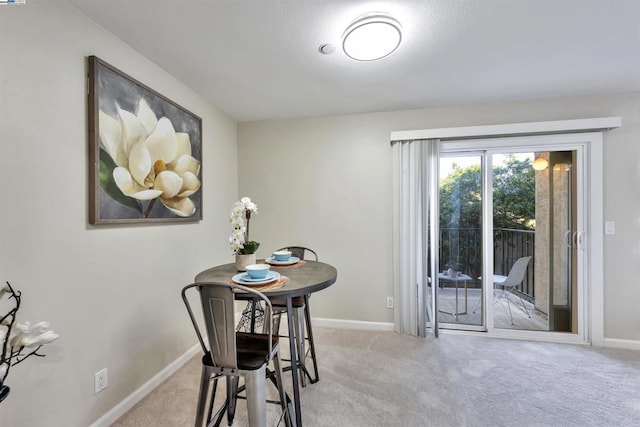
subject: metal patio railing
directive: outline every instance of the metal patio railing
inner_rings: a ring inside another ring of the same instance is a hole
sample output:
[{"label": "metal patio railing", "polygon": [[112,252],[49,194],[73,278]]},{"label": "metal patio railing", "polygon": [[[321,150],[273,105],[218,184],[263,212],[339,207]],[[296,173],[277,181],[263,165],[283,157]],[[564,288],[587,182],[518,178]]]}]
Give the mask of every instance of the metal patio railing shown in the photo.
[{"label": "metal patio railing", "polygon": [[[474,279],[473,285],[479,286],[479,278],[482,274],[482,234],[480,228],[440,228],[439,271],[453,268],[463,272]],[[535,230],[523,230],[496,228],[494,232],[494,274],[508,275],[510,269],[517,259],[524,256],[534,256],[535,248]],[[535,297],[535,286],[534,269],[530,267],[522,284],[516,288],[520,295],[533,303]]]}]

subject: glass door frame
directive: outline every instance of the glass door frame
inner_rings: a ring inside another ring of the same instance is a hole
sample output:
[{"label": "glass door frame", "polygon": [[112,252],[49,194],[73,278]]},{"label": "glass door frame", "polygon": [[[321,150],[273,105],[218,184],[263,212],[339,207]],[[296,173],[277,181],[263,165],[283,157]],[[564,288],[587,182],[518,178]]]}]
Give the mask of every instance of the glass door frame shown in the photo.
[{"label": "glass door frame", "polygon": [[[436,181],[437,191],[439,195],[439,163],[442,158],[453,157],[476,157],[480,159],[480,170],[482,186],[481,190],[482,194],[482,199],[481,216],[483,217],[482,224],[482,241],[483,253],[485,252],[486,244],[484,216],[485,216],[485,201],[486,191],[485,187],[487,163],[486,154],[486,150],[465,150],[461,151],[457,150],[453,151],[448,150],[443,151],[442,147],[448,145],[441,143],[441,147],[439,151],[438,162],[438,178]],[[485,317],[481,315],[481,321],[479,325],[444,322],[438,320],[438,326],[443,329],[451,329],[469,331],[476,331],[483,332],[487,330]],[[437,247],[439,247],[439,237],[440,225],[438,224],[436,239]],[[484,288],[485,284],[483,281],[481,292],[481,298],[484,298],[485,291]],[[483,255],[483,265],[482,270],[483,274],[486,269]],[[437,299],[437,292],[439,288],[439,282],[437,282],[435,297]],[[436,222],[439,222],[439,209],[437,210]],[[467,300],[465,303],[468,311],[471,309]],[[438,311],[436,311],[435,316],[438,316]],[[486,305],[483,300],[482,306]],[[437,268],[432,271],[438,271]]]},{"label": "glass door frame", "polygon": [[[601,344],[603,332],[603,304],[602,201],[602,132],[586,132],[585,133],[485,138],[440,141],[440,152],[448,154],[484,151],[483,184],[483,243],[486,253],[484,257],[483,278],[484,323],[488,335],[493,336],[559,342]],[[537,151],[576,151],[577,183],[578,198],[576,243],[578,247],[577,260],[578,297],[577,302],[578,318],[577,333],[562,333],[558,332],[496,329],[493,323],[493,291],[493,286],[486,285],[493,282],[493,251],[486,248],[493,248],[492,226],[493,218],[492,177],[492,155],[508,152],[535,152]]]}]

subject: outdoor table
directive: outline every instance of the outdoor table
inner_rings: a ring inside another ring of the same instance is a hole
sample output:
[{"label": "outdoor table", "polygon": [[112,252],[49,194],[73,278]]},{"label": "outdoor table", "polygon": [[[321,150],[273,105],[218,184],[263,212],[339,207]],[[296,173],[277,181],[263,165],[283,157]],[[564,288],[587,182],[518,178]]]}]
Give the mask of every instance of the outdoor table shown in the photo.
[{"label": "outdoor table", "polygon": [[[438,310],[443,313],[453,315],[456,320],[460,314],[461,315],[467,314],[468,296],[467,282],[471,280],[471,277],[465,274],[459,274],[455,277],[452,277],[446,274],[442,273],[438,273],[438,278],[440,282],[453,282],[455,287],[455,312],[450,312]],[[459,311],[459,307],[458,286],[461,281],[464,285],[464,311]]]}]

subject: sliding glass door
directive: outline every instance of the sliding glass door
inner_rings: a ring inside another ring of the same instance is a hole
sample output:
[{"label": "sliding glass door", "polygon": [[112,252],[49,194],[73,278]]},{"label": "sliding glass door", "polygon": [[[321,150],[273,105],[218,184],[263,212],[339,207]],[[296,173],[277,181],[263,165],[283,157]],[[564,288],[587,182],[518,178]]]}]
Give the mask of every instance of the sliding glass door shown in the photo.
[{"label": "sliding glass door", "polygon": [[468,153],[441,154],[439,162],[439,224],[438,313],[439,323],[446,328],[469,329],[480,329],[483,324],[481,315],[483,242],[482,244],[483,163],[484,153]]},{"label": "sliding glass door", "polygon": [[[490,140],[485,150],[477,151],[478,141],[453,141],[442,143],[439,160],[439,202],[437,315],[439,327],[453,329],[537,333],[578,333],[580,322],[584,321],[585,297],[584,285],[579,281],[584,267],[584,186],[578,177],[583,176],[580,159],[585,156],[584,147],[579,144],[569,148],[526,138],[506,138],[502,140]],[[472,144],[475,150],[464,149]]]}]

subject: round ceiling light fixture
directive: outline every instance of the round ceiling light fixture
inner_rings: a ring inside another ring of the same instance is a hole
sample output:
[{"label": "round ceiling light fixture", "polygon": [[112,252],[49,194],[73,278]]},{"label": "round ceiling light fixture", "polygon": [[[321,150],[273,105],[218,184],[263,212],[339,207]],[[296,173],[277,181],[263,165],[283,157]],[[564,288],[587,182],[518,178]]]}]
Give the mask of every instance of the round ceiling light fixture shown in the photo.
[{"label": "round ceiling light fixture", "polygon": [[350,58],[360,61],[371,61],[381,59],[389,55],[396,50],[400,44],[402,37],[401,26],[399,22],[387,14],[378,12],[373,12],[361,16],[354,21],[345,31],[343,37],[343,50]]}]

